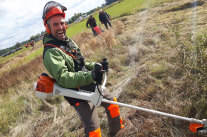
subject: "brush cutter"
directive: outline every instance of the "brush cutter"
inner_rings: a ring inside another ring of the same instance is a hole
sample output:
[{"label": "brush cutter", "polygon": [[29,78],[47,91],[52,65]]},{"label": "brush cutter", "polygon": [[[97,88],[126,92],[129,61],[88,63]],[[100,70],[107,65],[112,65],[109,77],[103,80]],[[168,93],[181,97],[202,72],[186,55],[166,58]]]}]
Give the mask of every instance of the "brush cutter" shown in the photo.
[{"label": "brush cutter", "polygon": [[105,86],[107,78],[107,76],[106,72],[105,72],[103,84],[101,86],[101,90],[100,92],[99,87],[97,84],[95,92],[91,92],[82,90],[76,91],[77,90],[67,89],[62,87],[57,84],[54,79],[50,78],[47,74],[43,73],[39,78],[37,82],[36,81],[34,85],[34,89],[36,92],[36,96],[41,99],[46,99],[51,97],[60,95],[75,98],[85,100],[92,102],[94,105],[98,106],[103,102],[117,105],[143,111],[151,113],[156,114],[163,116],[170,117],[176,119],[182,120],[190,122],[190,124],[189,128],[192,132],[202,134],[207,134],[207,123],[206,119],[200,120],[197,119],[184,117],[176,115],[158,111],[135,106],[118,102],[112,101],[105,99],[104,100],[104,95],[102,93],[106,88]]}]

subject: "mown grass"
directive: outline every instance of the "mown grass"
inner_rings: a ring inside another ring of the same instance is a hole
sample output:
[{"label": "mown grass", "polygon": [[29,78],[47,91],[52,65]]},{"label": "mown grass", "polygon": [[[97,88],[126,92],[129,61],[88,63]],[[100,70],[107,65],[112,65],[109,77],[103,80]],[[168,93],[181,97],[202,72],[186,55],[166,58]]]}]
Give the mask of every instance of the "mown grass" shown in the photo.
[{"label": "mown grass", "polygon": [[43,49],[43,47],[42,47],[38,49],[27,56],[23,57],[19,60],[16,62],[11,64],[10,62],[10,64],[7,68],[2,70],[1,72],[0,70],[0,75],[3,73],[9,72],[15,69],[20,66],[22,66],[30,62],[38,57],[42,55]]},{"label": "mown grass", "polygon": [[[23,45],[23,49],[22,49],[18,51],[13,54],[11,54],[5,57],[1,57],[0,55],[0,65],[5,63],[12,59],[13,58],[20,56],[24,56],[24,52],[25,53],[33,49],[34,47],[25,48]],[[35,43],[35,46],[38,46],[39,48],[39,46],[42,42],[43,41],[39,41]]]},{"label": "mown grass", "polygon": [[128,13],[132,14],[133,13],[137,11],[138,9],[145,8],[143,7],[145,2],[147,1],[145,0],[125,0],[123,1],[118,4],[117,4],[110,8],[105,10],[108,13],[113,17],[111,18],[118,17],[123,14]]},{"label": "mown grass", "polygon": [[29,62],[39,56],[42,55],[43,51],[43,47],[40,48],[34,52],[24,58],[20,61],[15,64],[13,64],[15,65],[11,67],[14,68],[18,66],[23,65]]},{"label": "mown grass", "polygon": [[2,64],[17,56],[23,54],[25,53],[23,52],[26,52],[30,49],[28,48],[22,47],[24,48],[20,50],[5,57],[0,57],[0,64]]}]

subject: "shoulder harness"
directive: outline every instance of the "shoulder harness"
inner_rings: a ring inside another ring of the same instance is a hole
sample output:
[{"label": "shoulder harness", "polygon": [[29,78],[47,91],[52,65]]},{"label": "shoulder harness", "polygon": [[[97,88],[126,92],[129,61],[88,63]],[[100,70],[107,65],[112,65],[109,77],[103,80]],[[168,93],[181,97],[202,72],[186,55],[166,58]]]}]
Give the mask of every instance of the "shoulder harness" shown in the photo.
[{"label": "shoulder harness", "polygon": [[44,56],[47,50],[51,48],[57,48],[64,52],[66,54],[72,57],[74,62],[75,68],[76,73],[77,71],[81,71],[84,67],[84,58],[81,53],[76,50],[78,49],[76,49],[74,44],[70,38],[68,42],[62,41],[60,41],[52,40],[48,42],[44,45],[43,58],[44,60]]}]

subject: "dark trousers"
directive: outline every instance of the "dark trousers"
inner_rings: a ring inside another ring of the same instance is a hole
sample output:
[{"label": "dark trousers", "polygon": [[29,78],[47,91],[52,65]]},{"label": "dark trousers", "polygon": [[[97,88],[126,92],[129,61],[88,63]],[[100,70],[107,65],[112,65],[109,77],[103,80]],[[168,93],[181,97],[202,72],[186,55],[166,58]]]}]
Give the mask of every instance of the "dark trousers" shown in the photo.
[{"label": "dark trousers", "polygon": [[110,20],[106,20],[108,21],[102,23],[105,25],[106,29],[108,29],[108,26],[107,25],[108,23],[111,28],[112,26]]},{"label": "dark trousers", "polygon": [[[73,105],[73,106],[77,112],[80,118],[84,125],[85,129],[85,133],[87,137],[89,137],[89,133],[94,131],[101,127],[100,126],[98,115],[97,112],[97,107],[92,104],[91,102],[87,101],[82,101],[75,105]],[[121,125],[120,121],[121,121],[120,115],[113,117],[110,112],[109,106],[112,104],[104,103],[102,101],[101,106],[105,108],[105,111],[107,115],[110,131],[110,132],[112,135],[117,133],[121,128],[122,123]],[[114,96],[107,91],[105,91],[104,94],[105,97],[110,100],[114,100]]]},{"label": "dark trousers", "polygon": [[94,27],[91,27],[92,31],[94,35],[97,35],[96,31],[92,28]]}]

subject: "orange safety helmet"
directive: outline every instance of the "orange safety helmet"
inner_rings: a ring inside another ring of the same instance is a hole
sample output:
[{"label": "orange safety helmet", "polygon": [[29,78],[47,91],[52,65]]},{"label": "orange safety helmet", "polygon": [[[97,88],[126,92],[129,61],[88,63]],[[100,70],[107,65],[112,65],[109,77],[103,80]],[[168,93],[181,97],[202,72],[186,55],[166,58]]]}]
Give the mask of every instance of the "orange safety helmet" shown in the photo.
[{"label": "orange safety helmet", "polygon": [[[50,2],[46,3],[45,8],[44,6],[43,14],[42,18],[44,22],[44,25],[46,28],[47,33],[49,34],[51,33],[49,27],[47,23],[47,20],[51,17],[57,14],[61,14],[63,17],[64,18],[65,18],[65,14],[64,10],[65,11],[68,9],[64,6],[63,6],[60,4],[54,1],[48,1]],[[67,24],[66,27],[67,29]]]}]

